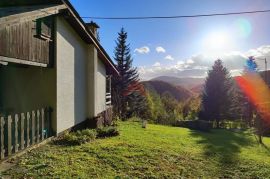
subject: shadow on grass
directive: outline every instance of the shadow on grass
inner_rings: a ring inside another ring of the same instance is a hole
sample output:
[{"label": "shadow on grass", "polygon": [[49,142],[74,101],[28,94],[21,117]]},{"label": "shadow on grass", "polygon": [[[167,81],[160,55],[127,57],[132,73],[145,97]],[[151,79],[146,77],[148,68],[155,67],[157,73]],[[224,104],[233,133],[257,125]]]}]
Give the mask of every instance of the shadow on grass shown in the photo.
[{"label": "shadow on grass", "polygon": [[270,153],[270,149],[266,144],[262,143],[261,145]]},{"label": "shadow on grass", "polygon": [[254,144],[254,141],[250,140],[250,135],[249,137],[247,133],[239,132],[239,133],[220,129],[218,130],[212,130],[214,131],[208,133],[204,132],[196,131],[192,131],[191,135],[199,140],[196,142],[201,145],[203,145],[204,153],[204,154],[207,159],[211,158],[218,162],[217,166],[221,169],[220,170],[232,168],[237,166],[239,161],[239,155],[241,148]]}]

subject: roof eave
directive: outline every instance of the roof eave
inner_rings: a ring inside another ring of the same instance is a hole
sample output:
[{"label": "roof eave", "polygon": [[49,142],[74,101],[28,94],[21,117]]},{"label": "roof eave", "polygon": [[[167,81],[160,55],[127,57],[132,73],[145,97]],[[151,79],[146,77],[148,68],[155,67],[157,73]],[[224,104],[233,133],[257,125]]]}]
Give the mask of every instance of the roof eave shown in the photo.
[{"label": "roof eave", "polygon": [[105,50],[100,44],[94,35],[86,26],[84,22],[79,15],[75,9],[70,2],[66,0],[62,0],[62,2],[69,8],[67,8],[69,12],[76,21],[81,29],[84,31],[86,36],[87,36],[97,49],[99,53],[106,61],[105,63],[108,64],[115,74],[119,75],[119,73],[116,67],[109,56]]}]

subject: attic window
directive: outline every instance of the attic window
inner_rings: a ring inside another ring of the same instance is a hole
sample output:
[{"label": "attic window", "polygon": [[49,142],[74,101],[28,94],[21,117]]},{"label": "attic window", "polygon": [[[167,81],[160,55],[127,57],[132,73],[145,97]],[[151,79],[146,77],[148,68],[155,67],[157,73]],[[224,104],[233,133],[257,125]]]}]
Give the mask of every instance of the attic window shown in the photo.
[{"label": "attic window", "polygon": [[36,28],[36,35],[34,35],[38,38],[45,40],[51,40],[52,34],[51,35],[52,23],[52,19],[48,17],[44,17],[46,18],[42,18],[38,19],[35,21],[36,25],[35,30]]}]

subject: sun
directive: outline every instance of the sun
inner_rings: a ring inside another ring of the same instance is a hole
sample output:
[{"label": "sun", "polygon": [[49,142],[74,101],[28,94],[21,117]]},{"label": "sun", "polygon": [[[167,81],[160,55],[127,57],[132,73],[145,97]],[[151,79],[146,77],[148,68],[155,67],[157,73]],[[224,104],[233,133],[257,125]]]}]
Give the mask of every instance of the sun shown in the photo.
[{"label": "sun", "polygon": [[212,48],[222,48],[226,47],[226,46],[228,43],[228,39],[227,34],[223,33],[212,33],[214,34],[210,34],[208,41],[209,44],[208,45]]},{"label": "sun", "polygon": [[221,31],[216,31],[218,32],[212,32],[207,35],[206,36],[203,45],[206,51],[209,52],[213,53],[218,52],[224,52],[231,48],[233,44],[230,37],[229,33]]}]

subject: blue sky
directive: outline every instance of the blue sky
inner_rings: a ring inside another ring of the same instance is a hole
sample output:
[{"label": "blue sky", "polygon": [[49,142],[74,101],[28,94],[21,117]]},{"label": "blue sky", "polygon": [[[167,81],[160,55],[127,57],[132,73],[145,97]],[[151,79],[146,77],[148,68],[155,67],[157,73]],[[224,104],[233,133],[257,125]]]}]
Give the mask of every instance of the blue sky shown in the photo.
[{"label": "blue sky", "polygon": [[[270,48],[269,44],[270,36],[270,13],[260,13],[262,14],[250,15],[224,16],[182,19],[150,20],[93,20],[100,25],[100,32],[101,43],[112,58],[115,45],[115,40],[121,27],[124,27],[128,34],[128,41],[131,46],[134,62],[134,66],[138,67],[142,79],[149,79],[161,75],[165,75],[181,77],[204,77],[216,58],[221,58],[226,66],[230,69],[233,75],[238,75],[244,64],[245,57],[253,55],[259,58],[270,56]],[[270,0],[264,0],[184,0],[119,0],[115,1],[109,0],[71,0],[71,2],[77,10],[81,16],[123,17],[132,16],[164,16],[183,15],[204,14],[245,11],[262,10],[270,9]],[[86,23],[92,19],[85,19]],[[158,46],[159,53],[155,50]],[[262,61],[258,63],[262,67]]]}]

